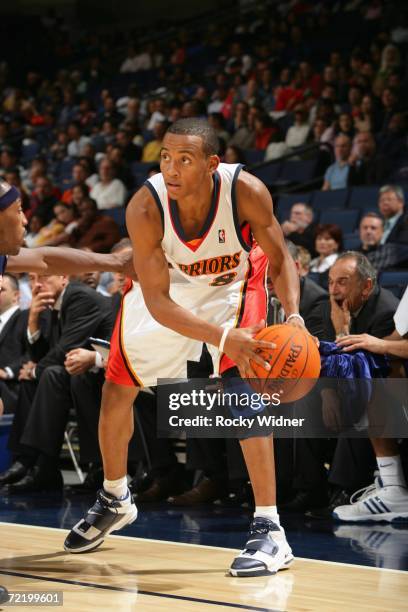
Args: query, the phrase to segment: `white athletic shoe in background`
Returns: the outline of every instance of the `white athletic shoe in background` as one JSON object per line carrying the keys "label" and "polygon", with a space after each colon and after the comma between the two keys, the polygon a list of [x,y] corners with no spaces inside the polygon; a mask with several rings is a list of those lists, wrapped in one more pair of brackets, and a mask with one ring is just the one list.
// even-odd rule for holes
{"label": "white athletic shoe in background", "polygon": [[402,486],[394,485],[383,486],[380,477],[376,477],[374,484],[371,485],[354,493],[350,499],[350,504],[336,507],[333,512],[333,516],[337,521],[352,522],[365,522],[363,521],[378,522],[383,521],[393,523],[408,521],[408,489]]}

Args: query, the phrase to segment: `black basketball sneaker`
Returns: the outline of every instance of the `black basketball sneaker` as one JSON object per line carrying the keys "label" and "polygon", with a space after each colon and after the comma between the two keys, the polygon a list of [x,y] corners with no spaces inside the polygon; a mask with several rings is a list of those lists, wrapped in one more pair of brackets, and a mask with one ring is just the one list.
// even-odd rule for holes
{"label": "black basketball sneaker", "polygon": [[85,517],[78,522],[71,530],[64,543],[64,549],[69,552],[74,553],[78,553],[90,551],[98,547],[108,535],[135,521],[137,517],[137,509],[129,490],[124,498],[117,498],[109,494],[103,488],[97,492],[97,499],[95,503],[88,511]]}
{"label": "black basketball sneaker", "polygon": [[0,604],[6,603],[9,599],[9,597],[8,592],[6,588],[2,586],[0,586]]}
{"label": "black basketball sneaker", "polygon": [[249,536],[244,549],[240,553],[234,560],[230,568],[230,573],[232,576],[243,577],[271,575],[276,573],[280,570],[287,569],[294,559],[291,548],[287,542],[284,530],[267,518],[258,517],[253,520],[250,527]]}

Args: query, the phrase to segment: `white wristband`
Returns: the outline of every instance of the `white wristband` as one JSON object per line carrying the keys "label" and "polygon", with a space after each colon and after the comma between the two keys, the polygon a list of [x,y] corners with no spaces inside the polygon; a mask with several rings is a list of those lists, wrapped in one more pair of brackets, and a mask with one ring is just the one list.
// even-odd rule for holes
{"label": "white wristband", "polygon": [[230,330],[229,326],[228,328],[227,326],[224,330],[220,340],[219,346],[218,348],[221,353],[224,351],[224,347],[227,336]]}
{"label": "white wristband", "polygon": [[289,322],[291,318],[295,318],[295,317],[301,320],[304,326],[305,324],[303,317],[299,314],[297,313],[293,313],[287,317],[286,322],[287,323]]}

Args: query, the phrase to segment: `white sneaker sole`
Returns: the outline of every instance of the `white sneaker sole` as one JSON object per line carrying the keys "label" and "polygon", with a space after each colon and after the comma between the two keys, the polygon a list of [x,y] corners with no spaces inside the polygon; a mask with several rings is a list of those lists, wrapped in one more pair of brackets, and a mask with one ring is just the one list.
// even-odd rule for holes
{"label": "white sneaker sole", "polygon": [[284,560],[280,566],[274,570],[270,570],[266,568],[242,570],[230,569],[229,574],[234,577],[252,577],[273,575],[280,571],[288,569],[293,562],[295,557],[291,554],[286,556]]}
{"label": "white sneaker sole", "polygon": [[103,543],[104,539],[112,533],[121,529],[127,525],[133,523],[137,518],[138,512],[136,507],[130,512],[124,514],[122,519],[115,524],[98,539],[92,542],[78,548],[73,549],[68,547],[64,544],[64,550],[70,553],[75,554],[84,552],[88,552],[95,549]]}
{"label": "white sneaker sole", "polygon": [[408,512],[395,513],[395,512],[386,513],[370,514],[363,515],[350,517],[351,516],[342,516],[334,511],[332,515],[335,520],[342,522],[351,522],[355,523],[364,522],[378,522],[399,523],[403,523],[408,522]]}

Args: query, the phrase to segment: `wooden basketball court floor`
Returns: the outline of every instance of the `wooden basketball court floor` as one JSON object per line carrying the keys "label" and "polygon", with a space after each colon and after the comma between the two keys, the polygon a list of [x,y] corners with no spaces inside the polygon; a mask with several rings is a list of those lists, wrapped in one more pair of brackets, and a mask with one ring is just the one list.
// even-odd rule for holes
{"label": "wooden basketball court floor", "polygon": [[[79,555],[72,555],[63,551],[62,544],[67,532],[62,529],[7,523],[0,523],[0,582],[11,591],[63,591],[63,611],[90,612],[111,609],[121,612],[139,611],[216,612],[224,610],[330,612],[339,610],[404,611],[408,611],[408,573],[403,571],[297,558],[291,568],[274,576],[240,579],[227,576],[226,571],[234,555],[233,549],[131,537],[110,536],[96,552]],[[36,609],[50,609],[44,606]]]}

